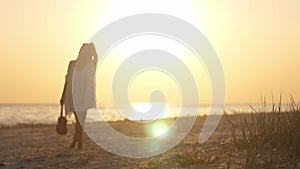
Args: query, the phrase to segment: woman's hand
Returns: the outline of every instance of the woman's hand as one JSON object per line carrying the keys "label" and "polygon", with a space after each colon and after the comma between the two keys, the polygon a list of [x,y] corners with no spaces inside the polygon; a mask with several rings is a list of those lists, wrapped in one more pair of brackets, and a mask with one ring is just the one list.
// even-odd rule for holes
{"label": "woman's hand", "polygon": [[96,52],[94,52],[92,60],[94,67],[96,67],[98,61],[98,57]]}
{"label": "woman's hand", "polygon": [[64,105],[64,99],[62,97],[60,100],[60,105]]}

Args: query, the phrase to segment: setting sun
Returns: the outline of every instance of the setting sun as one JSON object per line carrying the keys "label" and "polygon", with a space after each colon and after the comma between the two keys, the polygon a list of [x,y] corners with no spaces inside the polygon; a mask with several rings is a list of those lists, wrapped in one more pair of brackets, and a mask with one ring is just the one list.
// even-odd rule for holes
{"label": "setting sun", "polygon": [[207,1],[191,0],[91,0],[87,1],[71,0],[0,0],[0,64],[0,168],[164,168],[168,169],[179,168],[300,168],[300,61],[300,0],[249,1],[231,0],[227,1],[211,0]]}

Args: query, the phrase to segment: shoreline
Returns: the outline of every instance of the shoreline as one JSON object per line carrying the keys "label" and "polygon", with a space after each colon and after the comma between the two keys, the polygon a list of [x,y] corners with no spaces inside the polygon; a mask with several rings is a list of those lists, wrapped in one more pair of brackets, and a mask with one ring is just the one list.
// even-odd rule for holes
{"label": "shoreline", "polygon": [[[111,124],[125,122],[141,123],[145,123],[157,120],[171,120],[179,118],[190,118],[195,116],[182,116],[180,117],[174,117],[170,118],[170,117],[165,118],[161,118],[153,120],[141,120],[133,121],[126,119],[123,120],[101,121],[95,123],[105,123]],[[0,125],[0,130],[3,129],[15,128],[30,127],[35,127],[52,126],[56,126],[57,122],[53,123],[48,123],[50,124],[44,123],[34,123],[36,124],[21,123],[14,125]],[[220,115],[216,115],[214,114],[210,116],[225,116],[225,114],[232,117],[241,116],[245,116],[247,117],[253,115],[257,115],[259,114],[255,112],[251,113],[227,113],[227,112]],[[67,118],[68,122],[68,127],[75,124],[74,118],[72,116],[71,118]],[[197,114],[196,119],[202,118],[205,118],[209,115],[205,114],[203,115],[198,115]],[[263,113],[269,114],[273,113],[271,112],[265,112]],[[289,112],[280,112],[284,114]],[[88,122],[90,123],[94,123],[95,122]],[[58,114],[57,117],[58,119]]]}

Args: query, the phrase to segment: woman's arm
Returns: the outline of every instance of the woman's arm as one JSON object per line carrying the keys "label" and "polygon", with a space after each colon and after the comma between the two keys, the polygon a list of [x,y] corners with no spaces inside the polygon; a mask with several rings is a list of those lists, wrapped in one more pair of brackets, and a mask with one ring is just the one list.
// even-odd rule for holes
{"label": "woman's arm", "polygon": [[71,71],[72,61],[70,61],[68,67],[67,73],[65,77],[65,82],[62,94],[60,101],[60,103],[62,106],[65,102],[65,96],[67,84],[68,79],[67,81],[67,79],[70,72]]}
{"label": "woman's arm", "polygon": [[65,77],[65,82],[62,94],[60,101],[60,104],[63,105],[65,101],[65,94],[67,82],[66,78]]}

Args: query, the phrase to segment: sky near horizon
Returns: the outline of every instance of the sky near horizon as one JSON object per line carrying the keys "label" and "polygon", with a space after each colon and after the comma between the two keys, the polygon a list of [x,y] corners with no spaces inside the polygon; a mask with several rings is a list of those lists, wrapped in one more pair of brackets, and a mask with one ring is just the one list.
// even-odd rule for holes
{"label": "sky near horizon", "polygon": [[[118,0],[85,1],[31,0],[26,1],[16,0],[2,0],[0,4],[0,19],[1,23],[0,34],[0,80],[0,103],[58,103],[60,98],[69,61],[76,58],[82,43],[86,42],[99,30],[104,26],[120,18],[140,13],[162,13],[172,15],[188,21],[199,29],[208,39],[217,53],[224,69],[226,84],[226,103],[255,103],[260,102],[260,97],[265,95],[268,99],[273,94],[276,99],[282,91],[286,101],[291,94],[296,101],[300,101],[300,21],[300,1],[293,0],[283,1],[278,0],[274,1],[244,1],[232,0],[224,2],[215,1],[179,0],[154,0],[148,1],[130,0],[126,1]],[[175,102],[180,95],[175,82],[169,77],[162,73],[150,71],[140,75],[132,82],[129,95],[133,101],[146,101],[152,89],[158,88],[166,92],[167,97],[170,102]],[[199,65],[191,59],[184,59],[197,77],[196,80],[201,92],[202,103],[207,103],[211,97],[208,76],[197,71]],[[103,69],[98,75],[107,79],[101,83],[108,86],[112,75],[110,67],[117,67],[120,60],[111,60],[111,65],[103,65]],[[96,91],[100,102],[109,104],[111,100],[110,94],[105,87]]]}

